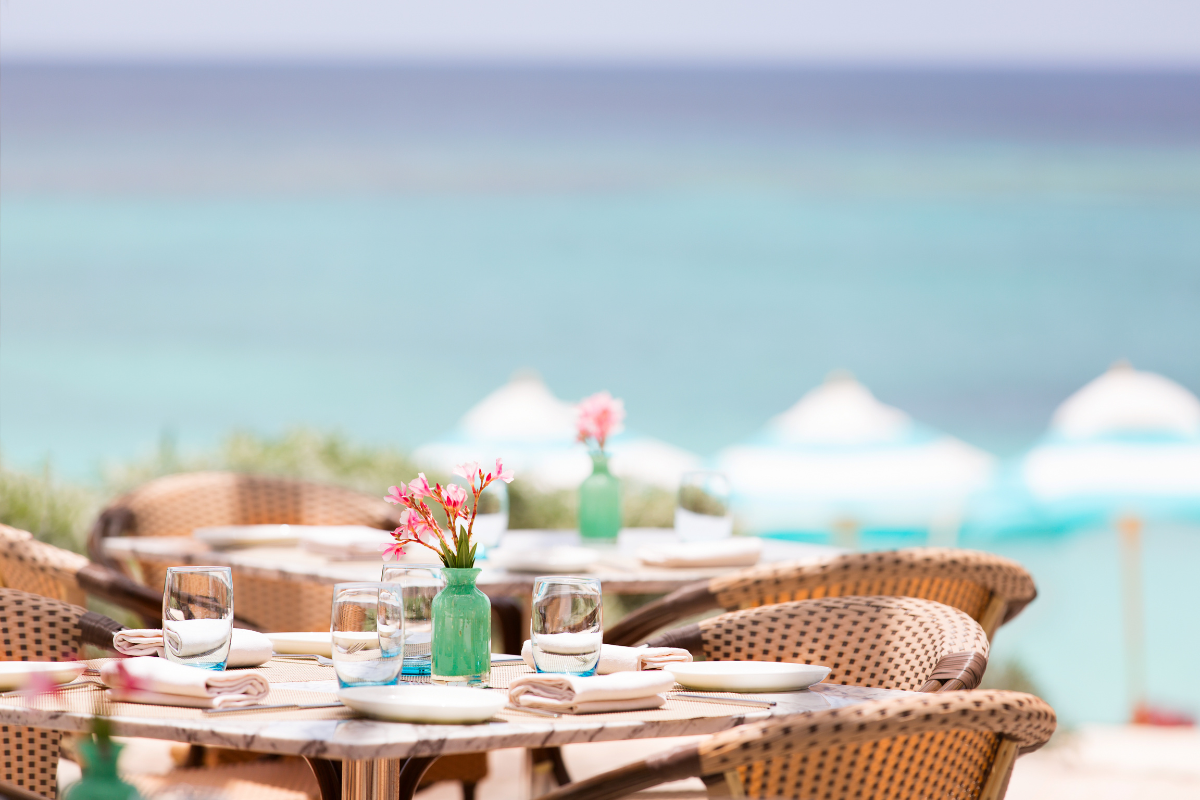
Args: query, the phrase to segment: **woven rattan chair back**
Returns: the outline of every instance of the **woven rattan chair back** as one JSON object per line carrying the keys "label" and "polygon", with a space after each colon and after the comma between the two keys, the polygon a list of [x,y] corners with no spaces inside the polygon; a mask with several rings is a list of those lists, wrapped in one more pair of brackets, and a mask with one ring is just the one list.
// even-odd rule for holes
{"label": "woven rattan chair back", "polygon": [[[398,524],[397,511],[380,499],[346,489],[290,479],[221,472],[176,474],[152,481],[118,499],[101,513],[89,536],[89,552],[94,560],[118,566],[103,554],[103,539],[110,536],[190,536],[194,528],[208,526],[266,524],[324,525],[362,525],[390,530]],[[264,631],[328,631],[333,586],[243,575],[234,570],[234,588],[239,618]],[[165,582],[165,564],[140,560],[131,565],[118,565],[143,583],[161,592]]]}
{"label": "woven rattan chair back", "polygon": [[965,613],[940,603],[912,598],[876,596],[804,600],[732,612],[655,637],[650,645],[684,647],[711,660],[750,660],[816,664],[831,668],[827,682],[866,687],[930,692],[975,688],[983,676],[990,645],[980,626]]}
{"label": "woven rattan chair back", "polygon": [[846,554],[821,562],[795,562],[770,564],[743,570],[685,587],[632,613],[605,632],[606,643],[631,645],[642,641],[659,629],[704,612],[722,608],[728,611],[795,600],[826,597],[880,595],[905,596],[937,601],[965,612],[981,624],[990,639],[997,627],[1017,615],[1037,594],[1031,575],[1018,563],[989,553],[947,548],[912,548],[903,550]]}
{"label": "woven rattan chair back", "polygon": [[0,524],[0,586],[28,592],[82,606],[87,595],[98,597],[150,620],[161,619],[162,593],[136,583],[110,567],[92,562],[81,555],[37,540],[28,532]]}
{"label": "woven rattan chair back", "polygon": [[1053,710],[1036,696],[1014,692],[959,691],[936,695],[903,696],[739,726],[695,744],[559,789],[541,800],[613,800],[644,788],[690,776],[703,776],[711,797],[742,797],[775,800],[818,798],[876,800],[915,800],[934,797],[961,800],[997,800],[1004,796],[1013,763],[1018,755],[1038,748],[1048,741],[1057,726]]}
{"label": "woven rattan chair back", "polygon": [[[25,592],[5,588],[0,590],[0,644],[3,648],[3,659],[10,661],[61,661],[78,659],[84,643],[111,648],[113,632],[122,629],[119,624],[103,616],[71,604]],[[60,753],[60,736],[57,732],[4,724],[0,729],[0,795],[6,787],[55,799],[57,788],[57,766]]]}

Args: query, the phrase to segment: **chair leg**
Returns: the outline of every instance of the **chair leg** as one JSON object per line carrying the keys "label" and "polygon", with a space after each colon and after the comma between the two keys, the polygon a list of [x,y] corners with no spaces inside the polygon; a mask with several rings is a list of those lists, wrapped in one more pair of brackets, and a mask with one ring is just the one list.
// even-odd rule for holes
{"label": "chair leg", "polygon": [[473,782],[467,782],[465,781],[461,783],[463,800],[475,800],[476,794],[476,788],[477,784]]}
{"label": "chair leg", "polygon": [[322,800],[341,800],[342,788],[342,762],[337,760],[304,757],[317,780]]}
{"label": "chair leg", "polygon": [[563,786],[570,784],[571,779],[563,758],[561,749],[557,747],[550,747],[546,748],[534,748],[531,752],[532,763],[535,769],[540,765],[548,765],[558,785]]}

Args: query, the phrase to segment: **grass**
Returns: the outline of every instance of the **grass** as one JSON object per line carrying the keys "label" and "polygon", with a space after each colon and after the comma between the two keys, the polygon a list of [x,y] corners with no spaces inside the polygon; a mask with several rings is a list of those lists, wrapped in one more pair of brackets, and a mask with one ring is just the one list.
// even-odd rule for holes
{"label": "grass", "polygon": [[[32,532],[38,539],[82,553],[88,528],[102,506],[117,496],[155,478],[174,473],[207,470],[224,470],[291,477],[346,487],[381,497],[392,484],[415,476],[418,468],[407,454],[394,447],[358,443],[339,433],[296,427],[274,437],[239,431],[232,433],[214,449],[182,454],[170,436],[164,436],[155,452],[141,459],[106,465],[96,485],[70,484],[55,477],[48,465],[39,472],[20,472],[0,465],[0,522]],[[541,492],[521,483],[519,478],[510,485],[510,527],[516,529],[571,529],[577,525],[577,491]],[[670,527],[673,522],[675,495],[662,489],[627,482],[623,487],[623,516],[626,527]],[[430,479],[446,480],[446,476],[430,474]]]}

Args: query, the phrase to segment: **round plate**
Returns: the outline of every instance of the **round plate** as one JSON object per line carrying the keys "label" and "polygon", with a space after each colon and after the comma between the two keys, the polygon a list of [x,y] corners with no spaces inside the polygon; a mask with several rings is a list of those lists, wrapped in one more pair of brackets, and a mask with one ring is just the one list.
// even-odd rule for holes
{"label": "round plate", "polygon": [[298,526],[282,525],[260,525],[201,527],[193,530],[193,537],[208,544],[214,548],[229,548],[263,546],[282,546],[295,545],[301,536]]}
{"label": "round plate", "polygon": [[487,562],[512,572],[530,572],[550,574],[572,574],[586,571],[600,558],[597,553],[589,549],[578,547],[559,546],[536,549],[506,550],[502,547],[490,551],[487,556]]}
{"label": "round plate", "polygon": [[670,671],[679,683],[687,688],[706,691],[759,692],[783,692],[804,689],[823,680],[830,672],[830,668],[822,666],[788,663],[751,661],[714,661],[671,664]]}
{"label": "round plate", "polygon": [[82,662],[0,662],[0,691],[19,689],[25,686],[33,675],[40,674],[55,684],[63,684],[71,682],[83,674],[87,666]]}
{"label": "round plate", "polygon": [[419,686],[370,686],[342,688],[336,694],[346,706],[374,718],[395,721],[443,724],[459,724],[480,723],[490,719],[505,706],[507,699],[505,692],[453,687]]}

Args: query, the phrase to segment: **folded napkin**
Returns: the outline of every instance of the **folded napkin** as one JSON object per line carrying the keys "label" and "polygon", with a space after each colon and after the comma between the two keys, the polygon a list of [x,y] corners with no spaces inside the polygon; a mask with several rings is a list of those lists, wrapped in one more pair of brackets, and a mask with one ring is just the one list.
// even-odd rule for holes
{"label": "folded napkin", "polygon": [[729,539],[641,548],[636,555],[645,565],[669,568],[694,568],[751,566],[758,563],[761,555],[762,543],[758,537],[737,537]]}
{"label": "folded napkin", "polygon": [[[686,649],[666,647],[630,647],[602,644],[596,674],[604,675],[621,672],[664,669],[673,663],[690,662],[694,659]],[[527,665],[536,669],[532,653],[532,641],[526,640],[523,645],[521,655]],[[550,648],[543,645],[543,649],[549,652]]]}
{"label": "folded napkin", "polygon": [[[272,657],[273,649],[271,640],[261,633],[249,630],[233,628],[231,645],[227,663],[227,667],[238,667],[257,666],[267,662]],[[133,629],[120,631],[114,634],[114,648],[120,653],[131,656],[164,656],[164,642],[162,629]],[[207,620],[195,620],[191,622],[207,622]]]}
{"label": "folded napkin", "polygon": [[203,708],[226,708],[258,704],[265,700],[270,691],[267,679],[257,672],[218,672],[187,666],[156,657],[135,657],[107,663],[101,667],[100,674],[113,699],[117,701]]}
{"label": "folded napkin", "polygon": [[671,690],[675,684],[674,675],[666,671],[648,671],[644,672],[624,672],[600,676],[581,677],[572,675],[545,673],[523,676],[512,681],[508,690],[510,702],[519,706],[572,714],[597,713],[649,709],[661,707],[666,701],[659,693]]}

